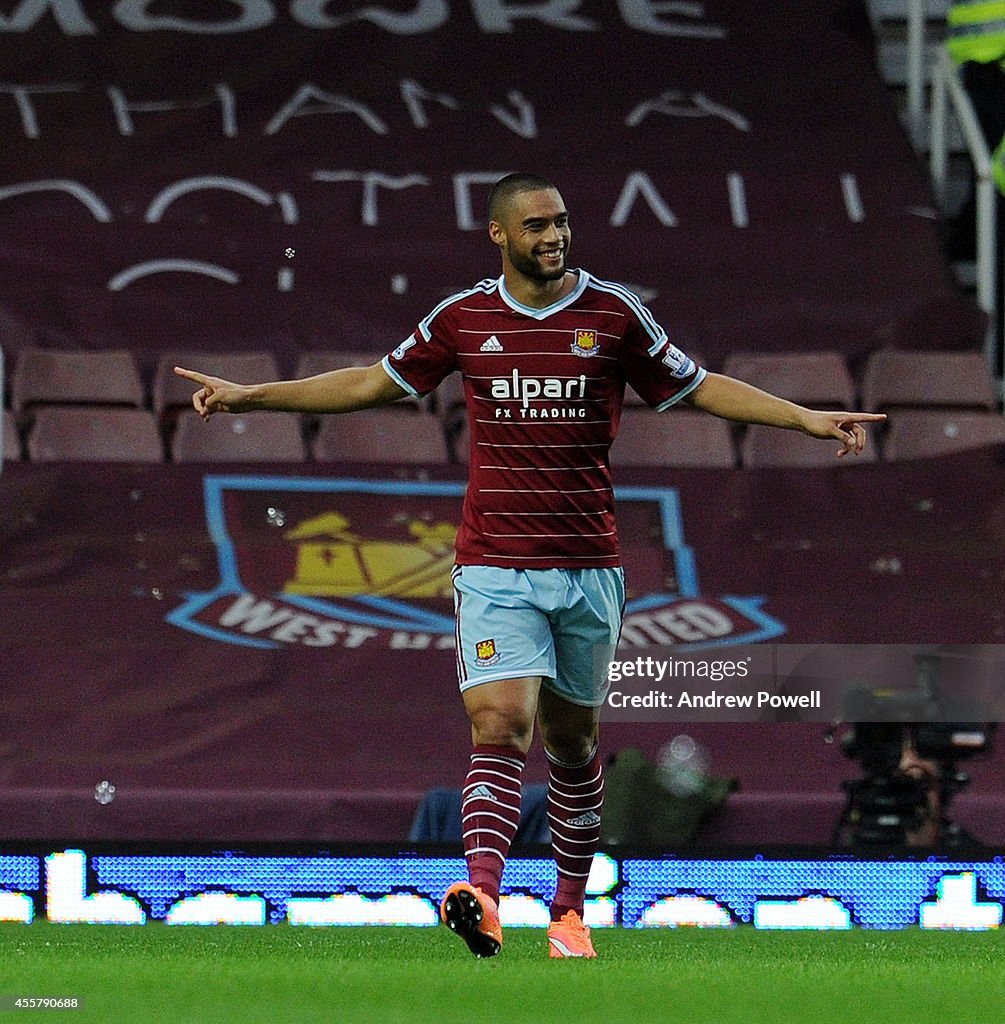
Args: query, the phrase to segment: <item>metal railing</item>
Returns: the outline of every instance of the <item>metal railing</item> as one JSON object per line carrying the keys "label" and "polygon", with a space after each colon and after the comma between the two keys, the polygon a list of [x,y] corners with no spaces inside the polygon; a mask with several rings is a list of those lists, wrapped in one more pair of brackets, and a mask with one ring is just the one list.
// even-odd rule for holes
{"label": "metal railing", "polygon": [[989,317],[989,325],[985,340],[985,351],[991,373],[999,381],[1002,376],[1002,341],[996,301],[998,273],[1005,272],[1005,267],[999,267],[997,258],[996,187],[992,171],[991,152],[982,132],[971,102],[962,86],[956,66],[944,45],[939,45],[932,68],[931,110],[930,168],[933,188],[939,205],[945,209],[949,148],[948,137],[950,108],[958,123],[975,171],[976,231],[976,302]]}
{"label": "metal railing", "polygon": [[916,145],[922,140],[926,111],[926,83],[928,75],[926,55],[926,31],[928,16],[926,0],[907,0],[906,58],[906,113],[910,134]]}

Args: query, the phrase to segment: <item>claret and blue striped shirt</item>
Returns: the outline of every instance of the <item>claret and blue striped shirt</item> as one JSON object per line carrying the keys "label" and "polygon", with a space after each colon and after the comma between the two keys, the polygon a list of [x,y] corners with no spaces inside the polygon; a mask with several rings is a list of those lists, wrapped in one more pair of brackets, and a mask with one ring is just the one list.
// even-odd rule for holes
{"label": "claret and blue striped shirt", "polygon": [[385,371],[409,394],[428,394],[452,371],[462,374],[469,427],[469,480],[456,547],[457,563],[527,569],[608,567],[620,565],[609,455],[618,428],[626,382],[649,404],[661,411],[683,398],[702,382],[706,372],[672,342],[637,296],[621,285],[600,280],[579,269],[575,289],[543,310],[522,305],[507,292],[503,278],[485,280],[444,300],[423,319],[413,334],[382,360]]}

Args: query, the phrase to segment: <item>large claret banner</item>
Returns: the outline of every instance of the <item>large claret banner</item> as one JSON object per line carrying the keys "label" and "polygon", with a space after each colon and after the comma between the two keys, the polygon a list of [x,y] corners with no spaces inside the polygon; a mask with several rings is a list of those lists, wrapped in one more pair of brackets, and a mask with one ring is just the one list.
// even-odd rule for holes
{"label": "large claret banner", "polygon": [[980,324],[947,284],[930,192],[876,70],[864,4],[842,0],[663,2],[652,0],[448,0],[367,3],[324,0],[14,0],[0,10],[0,324],[8,357],[24,344],[132,347],[150,367],[159,351],[271,347],[288,372],[301,348],[389,349],[442,297],[497,272],[498,258],[485,237],[487,189],[505,171],[533,170],[556,179],[570,208],[575,235],[572,263],[637,289],[680,344],[713,362],[731,349],[837,348],[855,356],[883,344],[966,346],[979,340]]}
{"label": "large claret banner", "polygon": [[[0,812],[8,838],[400,840],[428,788],[459,785],[470,731],[458,696],[449,573],[464,484],[454,467],[432,467],[418,479],[393,478],[375,466],[264,466],[251,473],[232,467],[10,463],[0,479]],[[618,660],[731,661],[763,648],[830,644],[827,663],[858,678],[844,645],[934,646],[947,660],[944,677],[974,645],[1002,645],[1005,626],[1005,477],[999,453],[986,449],[939,460],[801,470],[640,470],[621,472],[615,489],[629,598]],[[682,728],[706,737],[718,772],[740,776],[743,789],[731,803],[735,836],[823,840],[840,806],[840,782],[855,769],[815,720],[696,721],[605,712],[605,750],[639,747],[653,756]],[[974,763],[975,792],[1000,821],[1000,760]],[[765,812],[764,793],[792,800],[778,819]],[[527,767],[532,782],[547,770],[537,746]],[[898,670],[864,682],[904,684]],[[115,787],[114,801],[102,803],[101,782]],[[732,692],[705,679],[692,688]]]}

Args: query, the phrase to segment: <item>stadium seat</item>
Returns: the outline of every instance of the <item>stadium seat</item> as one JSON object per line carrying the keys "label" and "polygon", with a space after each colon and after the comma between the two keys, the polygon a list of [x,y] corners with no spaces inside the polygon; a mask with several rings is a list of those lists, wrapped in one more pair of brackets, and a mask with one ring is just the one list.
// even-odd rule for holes
{"label": "stadium seat", "polygon": [[816,407],[834,407],[851,410],[855,402],[855,388],[853,379],[844,357],[836,351],[822,351],[771,353],[732,353],[723,362],[723,373],[789,400]]}
{"label": "stadium seat", "polygon": [[18,418],[30,407],[46,404],[96,404],[141,407],[145,404],[145,389],[133,354],[127,350],[75,351],[31,347],[22,351],[15,367],[11,382],[11,408]]}
{"label": "stadium seat", "polygon": [[2,454],[4,460],[17,461],[22,457],[20,440],[16,423],[11,412],[5,409],[3,413],[3,443]]}
{"label": "stadium seat", "polygon": [[158,360],[152,387],[152,409],[162,423],[172,419],[179,409],[190,407],[192,395],[195,389],[193,383],[173,372],[174,366],[178,365],[241,383],[251,383],[277,379],[280,375],[276,359],[272,352],[262,351],[230,352],[187,351],[162,353]]}
{"label": "stadium seat", "polygon": [[814,438],[800,432],[757,424],[747,427],[740,445],[742,465],[747,468],[763,468],[767,467],[796,468],[860,465],[877,461],[877,449],[874,438],[870,436],[861,454],[857,456],[850,455],[839,459],[836,454],[840,444],[836,441]]}
{"label": "stadium seat", "polygon": [[437,417],[403,401],[387,406],[365,410],[349,415],[333,415],[323,417],[312,447],[315,460],[321,462],[378,462],[404,464],[440,464],[449,460],[442,422]]}
{"label": "stadium seat", "polygon": [[1005,444],[1005,417],[995,411],[959,409],[902,409],[892,416],[888,423],[883,446],[884,460],[895,462],[937,456],[989,445]]}
{"label": "stadium seat", "polygon": [[28,458],[34,462],[162,462],[164,458],[162,442],[155,418],[148,410],[124,407],[54,405],[37,407],[27,439]]}
{"label": "stadium seat", "polygon": [[992,409],[996,405],[986,357],[979,351],[914,351],[881,349],[872,353],[867,359],[862,377],[862,398],[864,408],[869,411],[879,411],[893,407],[932,406]]}
{"label": "stadium seat", "polygon": [[618,435],[611,450],[611,461],[613,466],[732,467],[736,465],[736,453],[732,437],[732,428],[727,421],[695,410],[672,408],[662,413],[643,407],[626,405],[622,412]]}
{"label": "stadium seat", "polygon": [[307,457],[299,416],[294,413],[275,412],[243,414],[218,414],[205,423],[198,414],[193,411],[180,414],[171,442],[172,459],[178,463],[259,462],[303,462]]}

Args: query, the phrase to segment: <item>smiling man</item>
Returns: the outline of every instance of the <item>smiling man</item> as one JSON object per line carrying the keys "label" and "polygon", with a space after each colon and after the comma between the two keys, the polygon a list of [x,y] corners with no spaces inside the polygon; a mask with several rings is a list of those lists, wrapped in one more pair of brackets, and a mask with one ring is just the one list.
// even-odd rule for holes
{"label": "smiling man", "polygon": [[594,648],[614,650],[620,633],[625,591],[618,546],[609,453],[618,426],[626,383],[658,411],[682,401],[731,420],[771,424],[839,442],[838,457],[860,452],[865,441],[864,423],[885,418],[877,414],[812,411],[701,367],[678,347],[630,290],[568,266],[571,235],[568,210],[554,184],[535,174],[511,174],[494,185],[489,204],[489,237],[500,250],[503,272],[441,302],[395,350],[371,367],[339,370],[302,380],[240,385],[178,367],[176,371],[199,385],[192,402],[202,415],[263,409],[318,413],[348,412],[427,393],[454,371],[462,375],[470,434],[469,475],[453,572],[459,685],[471,725],[472,748],[462,802],[463,839],[469,877],[447,889],[440,917],[479,957],[496,955],[503,942],[497,907],[504,866],[520,818],[521,776],[536,724],[549,762],[549,818],[558,877],[548,934],[551,958],[596,956],[582,913],[587,879],[599,843],[603,788],[598,721],[607,683],[594,678]]}

